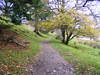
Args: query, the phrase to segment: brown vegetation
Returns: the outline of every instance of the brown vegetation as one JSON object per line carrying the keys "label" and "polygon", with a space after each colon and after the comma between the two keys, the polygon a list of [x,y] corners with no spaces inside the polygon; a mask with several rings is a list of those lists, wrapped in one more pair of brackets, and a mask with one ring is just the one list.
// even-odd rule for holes
{"label": "brown vegetation", "polygon": [[29,44],[29,42],[25,40],[24,40],[20,37],[18,36],[16,32],[11,31],[7,29],[4,29],[0,30],[0,49],[3,50],[7,48],[7,49],[14,50],[22,50],[20,49],[24,50],[22,49],[27,48],[27,44]]}

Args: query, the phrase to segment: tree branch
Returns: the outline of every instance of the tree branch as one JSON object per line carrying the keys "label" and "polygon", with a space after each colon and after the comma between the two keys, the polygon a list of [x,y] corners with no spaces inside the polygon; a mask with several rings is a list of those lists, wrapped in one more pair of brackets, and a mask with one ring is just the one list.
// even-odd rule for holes
{"label": "tree branch", "polygon": [[69,39],[71,40],[78,35],[74,35]]}
{"label": "tree branch", "polygon": [[83,6],[84,8],[86,4],[87,4],[88,0],[86,0],[86,1]]}

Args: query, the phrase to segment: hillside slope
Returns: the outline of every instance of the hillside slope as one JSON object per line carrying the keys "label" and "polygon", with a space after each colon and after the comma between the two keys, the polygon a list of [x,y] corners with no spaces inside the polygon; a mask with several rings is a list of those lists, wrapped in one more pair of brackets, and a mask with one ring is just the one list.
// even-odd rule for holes
{"label": "hillside slope", "polygon": [[74,40],[71,41],[67,47],[64,43],[63,45],[60,40],[52,39],[51,40],[50,44],[63,56],[66,60],[67,61],[71,63],[72,65],[73,63],[73,66],[76,71],[76,75],[100,75],[100,49],[96,49],[91,47],[87,45],[79,44],[78,43],[76,44],[75,45]]}
{"label": "hillside slope", "polygon": [[[40,42],[46,39],[41,37],[40,37],[33,32],[34,31],[29,30],[25,27],[20,25],[14,25],[11,23],[7,24],[9,23],[4,20],[0,20],[1,21],[0,24],[0,75],[12,74],[15,75],[27,75],[27,71],[25,71],[25,66],[33,61],[32,59],[31,61],[31,57],[33,59],[36,55],[37,54],[39,53],[40,46]],[[8,24],[12,24],[11,26]]]}

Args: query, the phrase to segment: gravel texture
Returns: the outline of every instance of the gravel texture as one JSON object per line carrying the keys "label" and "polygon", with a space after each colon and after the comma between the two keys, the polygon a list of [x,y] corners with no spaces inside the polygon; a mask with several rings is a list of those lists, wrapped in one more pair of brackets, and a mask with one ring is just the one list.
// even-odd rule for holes
{"label": "gravel texture", "polygon": [[41,51],[39,55],[37,57],[34,63],[30,65],[29,69],[30,71],[30,75],[75,75],[74,70],[72,67],[72,65],[65,61],[63,57],[61,56],[60,55],[57,51],[48,44],[49,41],[44,41],[46,42],[42,42],[41,45]]}

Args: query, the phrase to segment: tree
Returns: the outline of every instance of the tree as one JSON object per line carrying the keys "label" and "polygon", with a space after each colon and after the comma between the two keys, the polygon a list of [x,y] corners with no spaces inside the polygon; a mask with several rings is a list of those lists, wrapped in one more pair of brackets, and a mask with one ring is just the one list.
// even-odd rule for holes
{"label": "tree", "polygon": [[47,4],[45,4],[40,0],[34,0],[34,3],[33,8],[34,8],[32,12],[31,10],[32,14],[32,17],[33,15],[32,20],[33,20],[35,24],[34,25],[35,29],[34,33],[35,32],[39,35],[40,35],[39,32],[38,25],[40,21],[45,20],[46,20],[47,16],[48,18],[52,12],[50,11],[50,7],[47,6]]}
{"label": "tree", "polygon": [[[83,6],[84,8],[85,6],[87,3],[87,2],[92,1],[97,1],[95,0],[86,0],[86,1]],[[99,1],[100,1],[100,0],[96,0]]]}
{"label": "tree", "polygon": [[89,16],[86,16],[75,11],[71,9],[72,10],[70,10],[66,13],[62,13],[55,17],[53,17],[53,18],[43,22],[40,24],[42,28],[46,29],[47,30],[59,29],[57,28],[61,29],[62,27],[65,31],[63,32],[65,33],[64,38],[66,38],[62,40],[65,41],[62,43],[66,43],[64,44],[68,45],[70,40],[71,40],[75,37],[82,36],[88,37],[95,36],[96,38],[96,33],[99,33],[97,29],[92,27],[93,26],[96,24],[87,17]]}
{"label": "tree", "polygon": [[29,3],[31,5],[33,1],[34,0],[29,1],[25,0],[1,0],[0,3],[0,9],[4,15],[5,16],[10,18],[12,22],[16,24],[20,24],[24,16],[25,17],[27,18],[25,19],[29,19],[30,18],[30,14],[26,13],[30,10],[28,9],[32,6],[28,6]]}
{"label": "tree", "polygon": [[[67,11],[65,11],[66,7],[65,9],[66,4],[66,0],[53,0],[55,1],[52,0],[52,3],[56,6],[52,9],[55,11],[55,16],[60,14],[59,13],[59,12],[63,14]],[[61,28],[62,35],[62,39],[63,37],[62,41],[64,44],[65,38],[65,27],[63,25]]]}
{"label": "tree", "polygon": [[[69,25],[68,27],[70,27],[66,29],[66,33],[67,37],[66,38],[66,42],[65,42],[68,46],[69,41],[73,39],[75,37],[80,36],[91,37],[92,36],[97,37],[97,34],[100,32],[95,28],[96,24],[96,23],[92,21],[94,20],[90,20],[89,17],[80,13],[79,13],[76,11],[72,9],[67,12],[70,16],[72,16],[74,20],[73,25]],[[93,29],[93,27],[94,27],[94,28]]]}
{"label": "tree", "polygon": [[0,0],[0,9],[4,16],[9,17],[10,11],[12,10],[12,6],[13,4],[7,1],[10,1],[8,0]]}
{"label": "tree", "polygon": [[38,9],[42,7],[41,6],[39,2],[41,1],[39,0],[29,0],[31,1],[25,0],[4,0],[0,1],[0,9],[4,15],[10,18],[12,22],[16,24],[20,24],[21,22],[24,18],[28,20],[32,19],[31,18],[31,15],[33,14],[29,13],[33,7],[33,9],[35,10],[33,11],[37,10],[35,9],[34,8],[38,8]]}

